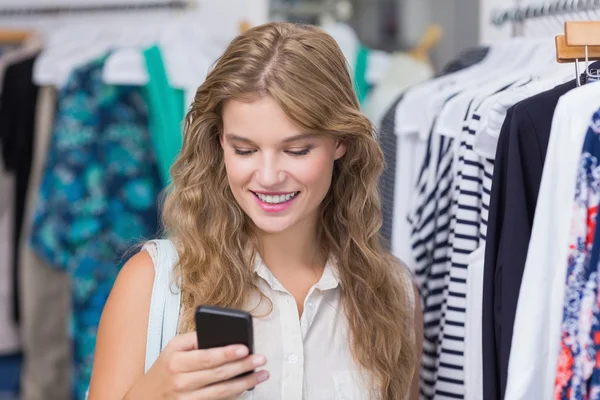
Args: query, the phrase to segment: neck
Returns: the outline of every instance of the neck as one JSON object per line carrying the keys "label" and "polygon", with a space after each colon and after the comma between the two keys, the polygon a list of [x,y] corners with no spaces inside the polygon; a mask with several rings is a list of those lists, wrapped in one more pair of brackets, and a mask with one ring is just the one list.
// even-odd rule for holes
{"label": "neck", "polygon": [[321,251],[317,235],[317,218],[307,218],[304,222],[300,223],[284,232],[276,233],[260,232],[260,253],[265,263],[271,269],[288,269],[309,268],[311,269],[324,267],[325,261]]}

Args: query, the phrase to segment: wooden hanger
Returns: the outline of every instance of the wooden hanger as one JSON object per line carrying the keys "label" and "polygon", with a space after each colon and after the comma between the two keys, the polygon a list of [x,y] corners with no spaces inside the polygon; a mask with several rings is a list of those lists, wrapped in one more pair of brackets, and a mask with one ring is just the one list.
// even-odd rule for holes
{"label": "wooden hanger", "polygon": [[[578,87],[584,82],[581,81],[582,77],[586,83],[590,77],[597,78],[600,76],[592,74],[589,70],[589,61],[600,60],[600,22],[596,21],[571,21],[565,23],[565,35],[557,36],[555,40],[557,57],[558,63],[571,62],[575,62],[575,67],[577,79],[576,80]],[[585,61],[585,69],[584,73],[580,75],[579,70],[579,61]]]}
{"label": "wooden hanger", "polygon": [[[558,63],[569,63],[579,61],[585,61],[585,46],[573,46],[567,45],[567,40],[565,35],[559,35],[555,37],[556,53],[556,59]],[[589,60],[594,60],[592,61],[600,60],[600,46],[588,46],[588,54]]]}
{"label": "wooden hanger", "polygon": [[18,44],[23,42],[32,36],[33,32],[26,30],[10,29],[4,28],[0,28],[0,44]]}
{"label": "wooden hanger", "polygon": [[565,23],[565,30],[566,44],[569,46],[600,46],[600,21],[571,21]]}
{"label": "wooden hanger", "polygon": [[431,50],[440,40],[442,38],[443,32],[442,28],[438,25],[430,25],[425,32],[419,41],[418,45],[412,50],[408,54],[414,58],[421,61],[425,62],[429,62],[429,53]]}

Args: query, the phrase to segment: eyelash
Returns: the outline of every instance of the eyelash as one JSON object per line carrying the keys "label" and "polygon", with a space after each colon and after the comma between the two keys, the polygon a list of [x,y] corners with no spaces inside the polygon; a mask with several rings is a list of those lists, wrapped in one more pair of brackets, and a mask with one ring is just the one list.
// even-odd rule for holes
{"label": "eyelash", "polygon": [[309,148],[304,149],[299,151],[288,151],[287,153],[293,156],[303,156],[309,154],[309,152],[312,150]]}
{"label": "eyelash", "polygon": [[[311,150],[311,148],[307,148],[299,151],[286,151],[286,153],[295,157],[303,156],[309,154]],[[234,151],[236,155],[244,156],[248,156],[252,154],[255,150],[242,150],[235,148],[234,147]]]}
{"label": "eyelash", "polygon": [[251,154],[252,154],[253,151],[252,150],[248,150],[246,151],[240,150],[236,148],[234,148],[235,155],[236,154],[242,156],[247,156]]}

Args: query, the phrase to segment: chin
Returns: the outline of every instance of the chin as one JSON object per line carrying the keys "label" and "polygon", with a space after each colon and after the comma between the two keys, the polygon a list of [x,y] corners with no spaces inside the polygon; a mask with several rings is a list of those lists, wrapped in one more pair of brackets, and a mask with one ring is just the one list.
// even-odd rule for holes
{"label": "chin", "polygon": [[268,221],[263,218],[252,218],[254,225],[261,231],[265,233],[273,234],[278,233],[282,233],[290,228],[290,223],[287,221]]}

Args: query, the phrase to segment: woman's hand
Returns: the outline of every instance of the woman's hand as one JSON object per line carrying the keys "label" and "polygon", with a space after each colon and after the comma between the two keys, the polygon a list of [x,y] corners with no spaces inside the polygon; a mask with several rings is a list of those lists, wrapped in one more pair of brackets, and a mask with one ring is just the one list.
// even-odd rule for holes
{"label": "woman's hand", "polygon": [[255,355],[248,355],[248,347],[241,345],[235,345],[198,351],[196,332],[178,335],[170,341],[146,375],[132,389],[125,398],[126,400],[149,399],[190,400],[210,400],[225,399],[239,395],[265,381],[269,376],[268,371],[262,370],[240,378],[231,379],[241,374],[265,365],[266,361],[265,356]]}

